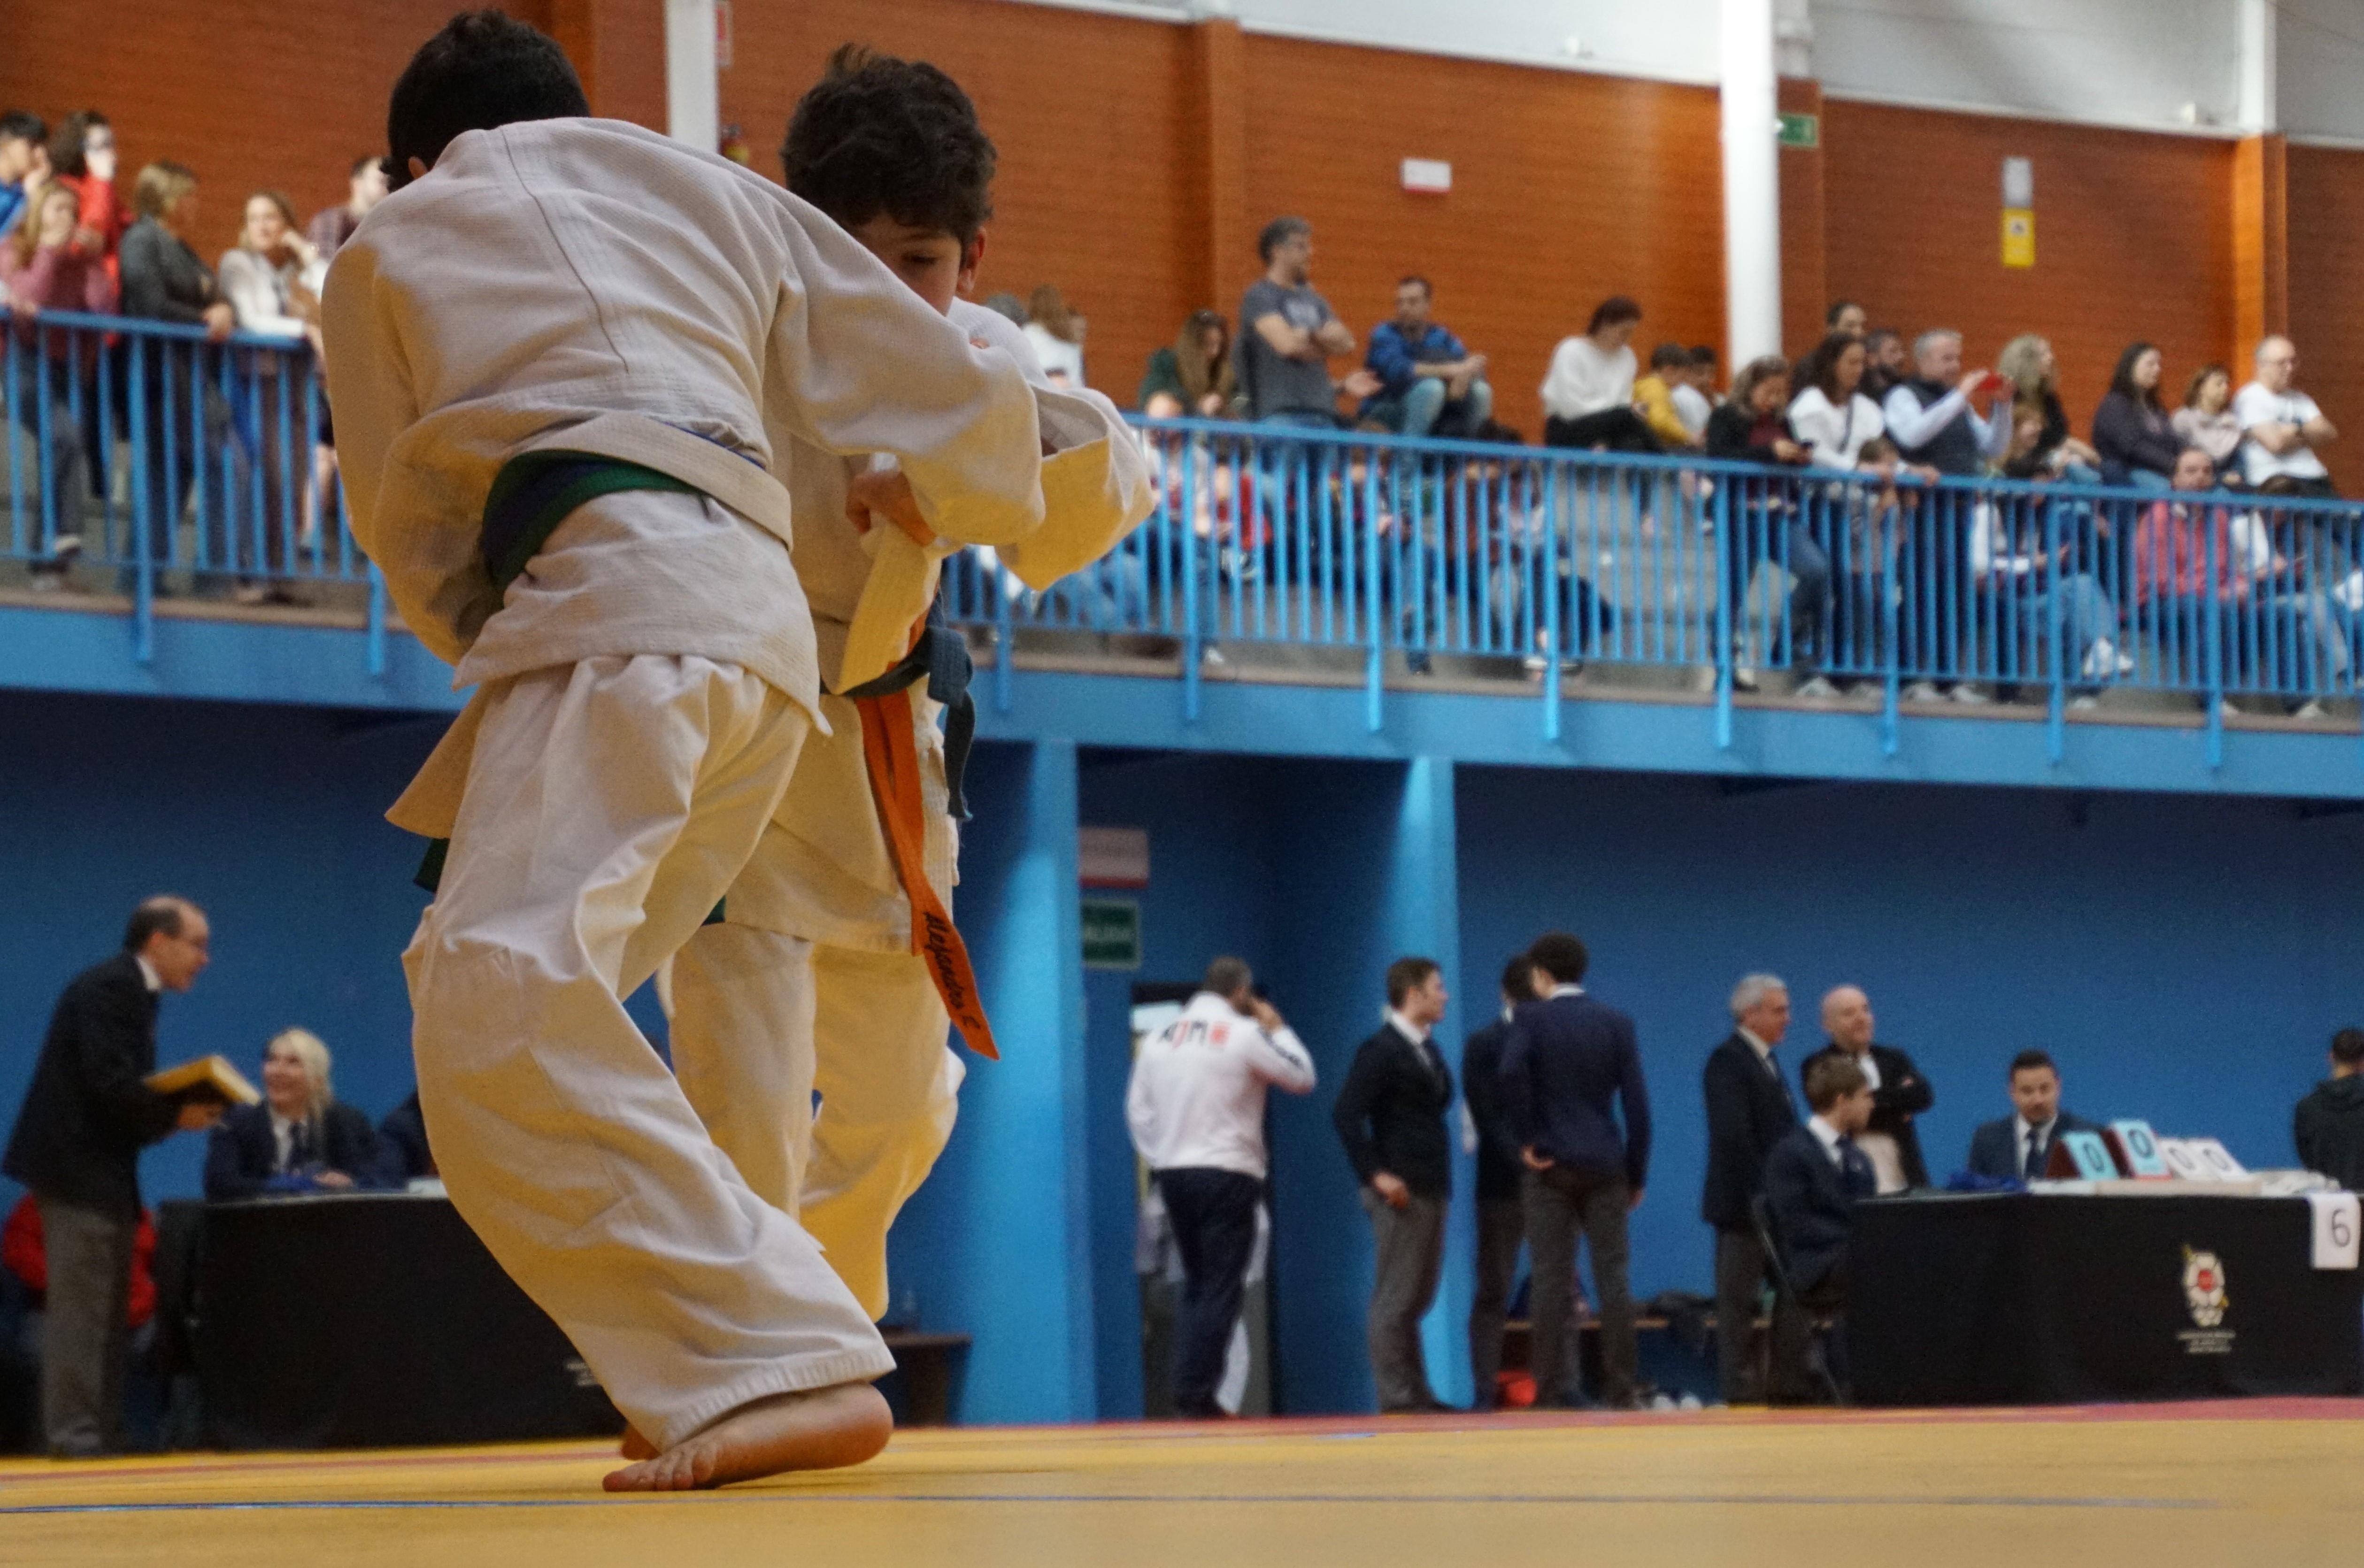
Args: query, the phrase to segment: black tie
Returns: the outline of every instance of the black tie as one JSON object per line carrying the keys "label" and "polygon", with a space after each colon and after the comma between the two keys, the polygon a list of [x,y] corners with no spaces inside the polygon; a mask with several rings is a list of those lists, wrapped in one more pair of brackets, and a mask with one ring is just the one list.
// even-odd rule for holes
{"label": "black tie", "polygon": [[308,1125],[305,1120],[291,1124],[285,1171],[299,1172],[309,1162]]}
{"label": "black tie", "polygon": [[2031,1181],[2041,1178],[2044,1174],[2046,1148],[2041,1129],[2031,1127],[2028,1135],[2028,1144],[2023,1175],[2023,1180]]}

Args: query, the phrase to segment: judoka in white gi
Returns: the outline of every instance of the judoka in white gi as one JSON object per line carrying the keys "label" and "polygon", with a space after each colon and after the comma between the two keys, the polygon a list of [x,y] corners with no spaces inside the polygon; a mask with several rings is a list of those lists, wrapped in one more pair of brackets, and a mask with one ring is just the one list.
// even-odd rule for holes
{"label": "judoka in white gi", "polygon": [[[801,1218],[873,1318],[888,1308],[886,1238],[898,1210],[927,1176],[953,1129],[965,1064],[946,1045],[950,1019],[929,964],[914,949],[913,893],[948,911],[956,880],[957,825],[950,812],[938,706],[914,686],[908,714],[890,705],[890,717],[909,727],[917,762],[924,865],[904,873],[881,820],[895,806],[875,796],[855,704],[835,695],[821,699],[830,731],[808,741],[783,806],[726,902],[724,921],[703,928],[679,954],[672,973],[672,1054],[686,1092],[754,1190]],[[1113,407],[1097,394],[1052,390],[1022,333],[1002,317],[955,297],[974,283],[995,154],[964,92],[936,68],[845,50],[797,110],[783,153],[790,188],[809,196],[973,339],[1009,355],[1035,384],[1045,449],[1046,523],[1030,547],[1040,553],[1055,539],[1059,565],[1088,565],[1147,515],[1154,500],[1143,457]],[[853,690],[880,672],[854,645],[856,623],[883,594],[872,551],[899,542],[847,520],[849,488],[864,486],[864,463],[836,457],[785,432],[776,443],[800,521],[794,553],[831,692]],[[924,599],[900,606],[888,646],[899,651]]]}
{"label": "judoka in white gi", "polygon": [[[564,1329],[618,1406],[663,1452],[608,1477],[610,1489],[689,1486],[866,1458],[886,1440],[886,1408],[867,1382],[892,1365],[869,1318],[792,1218],[749,1189],[620,1005],[694,930],[737,877],[778,807],[820,698],[810,619],[788,550],[793,504],[774,473],[780,431],[830,452],[892,452],[913,514],[937,537],[992,542],[1023,558],[1044,514],[1034,397],[1007,358],[979,350],[827,218],[751,172],[626,124],[585,119],[582,90],[554,43],[523,25],[485,11],[458,17],[419,51],[396,89],[388,120],[394,165],[416,181],[385,200],[338,256],[324,300],[329,371],[353,526],[408,627],[478,693],[390,817],[451,844],[439,891],[407,953],[421,1101],[452,1198],[498,1260]],[[496,589],[479,533],[496,474],[524,452],[584,452],[592,473],[639,484],[568,509],[505,593]]]}

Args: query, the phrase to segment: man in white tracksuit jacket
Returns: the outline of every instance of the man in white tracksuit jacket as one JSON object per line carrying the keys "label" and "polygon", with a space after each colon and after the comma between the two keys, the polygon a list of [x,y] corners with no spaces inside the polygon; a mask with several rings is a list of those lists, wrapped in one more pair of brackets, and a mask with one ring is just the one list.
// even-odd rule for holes
{"label": "man in white tracksuit jacket", "polygon": [[1302,1095],[1316,1087],[1310,1055],[1272,1006],[1254,995],[1250,966],[1234,957],[1215,959],[1182,1015],[1140,1046],[1127,1091],[1127,1119],[1136,1151],[1149,1168],[1165,1204],[1186,1274],[1176,1334],[1174,1388],[1177,1412],[1188,1418],[1221,1415],[1216,1394],[1254,1238],[1254,1218],[1268,1169],[1263,1128],[1267,1087]]}

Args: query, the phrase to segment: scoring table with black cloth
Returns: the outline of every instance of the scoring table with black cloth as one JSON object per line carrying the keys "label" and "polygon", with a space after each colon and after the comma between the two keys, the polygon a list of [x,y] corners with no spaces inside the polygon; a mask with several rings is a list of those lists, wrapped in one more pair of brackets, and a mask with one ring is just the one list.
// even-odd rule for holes
{"label": "scoring table with black cloth", "polygon": [[195,1349],[207,1440],[220,1448],[299,1447],[485,1441],[615,1432],[623,1424],[563,1333],[505,1273],[445,1198],[387,1194],[269,1199],[206,1206],[204,1211]]}
{"label": "scoring table with black cloth", "polygon": [[2313,1268],[2313,1215],[2306,1199],[2162,1194],[2134,1195],[2016,1194],[1908,1195],[1866,1202],[1856,1208],[1846,1325],[1855,1397],[1860,1404],[1925,1406],[2364,1393],[2364,1272]]}

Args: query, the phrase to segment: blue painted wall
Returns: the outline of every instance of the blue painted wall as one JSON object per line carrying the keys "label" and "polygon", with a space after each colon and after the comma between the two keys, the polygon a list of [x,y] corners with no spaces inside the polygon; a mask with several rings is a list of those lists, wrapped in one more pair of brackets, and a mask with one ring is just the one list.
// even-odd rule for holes
{"label": "blue painted wall", "polygon": [[1912,1052],[1938,1095],[1920,1131],[1937,1180],[1961,1167],[1975,1124],[2008,1113],[2004,1068],[2018,1049],[2041,1045],[2061,1061],[2067,1106],[2087,1117],[2141,1116],[2165,1134],[2215,1134],[2254,1169],[2291,1163],[2290,1108],[2320,1073],[2332,1029],[2364,1017],[2356,951],[2364,915],[2364,815],[2306,816],[2292,802],[1868,785],[1810,785],[1729,794],[1701,777],[1468,768],[1459,771],[1464,997],[1483,995],[1507,955],[1552,925],[1581,933],[1594,953],[1590,989],[1635,1016],[1652,1095],[1657,1152],[1634,1237],[1636,1290],[1712,1288],[1712,1236],[1698,1218],[1705,1134],[1699,1076],[1708,1050],[1730,1031],[1724,999],[1744,972],[1767,969],[1788,979],[1798,1016],[1782,1053],[1791,1066],[1824,1041],[1814,1018],[1823,992],[1844,982],[1867,987],[1883,1039]]}
{"label": "blue painted wall", "polygon": [[[321,709],[0,693],[0,823],[6,823],[6,897],[0,899],[0,1115],[12,1122],[57,994],[73,973],[116,951],[130,907],[152,892],[180,892],[207,907],[213,923],[213,963],[188,995],[166,998],[160,1025],[160,1059],[168,1062],[216,1051],[251,1069],[270,1034],[294,1023],[312,1029],[331,1046],[338,1095],[379,1117],[411,1092],[408,1010],[397,959],[425,899],[410,884],[418,843],[380,817],[439,735],[442,720],[411,721]],[[142,1179],[151,1198],[196,1193],[204,1141],[179,1135],[150,1151]]]}

